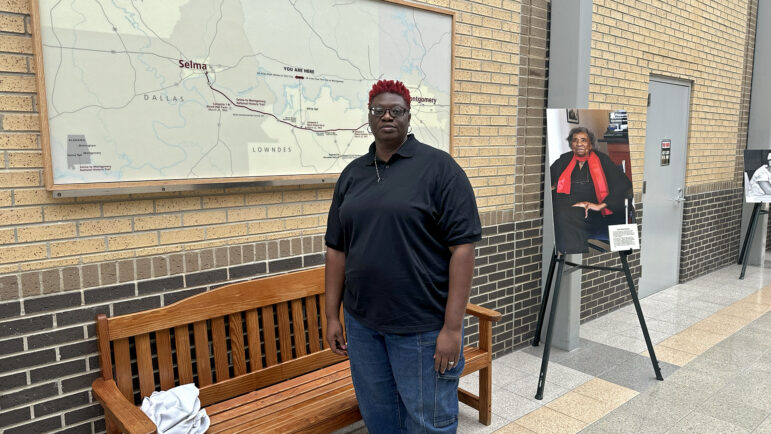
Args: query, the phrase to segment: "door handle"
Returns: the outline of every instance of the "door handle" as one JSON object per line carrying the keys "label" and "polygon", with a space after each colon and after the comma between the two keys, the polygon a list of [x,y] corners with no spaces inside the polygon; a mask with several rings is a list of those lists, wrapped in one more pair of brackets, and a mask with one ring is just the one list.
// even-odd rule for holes
{"label": "door handle", "polygon": [[684,197],[683,190],[682,188],[678,188],[677,191],[677,196],[672,200],[678,205],[686,201],[686,198]]}

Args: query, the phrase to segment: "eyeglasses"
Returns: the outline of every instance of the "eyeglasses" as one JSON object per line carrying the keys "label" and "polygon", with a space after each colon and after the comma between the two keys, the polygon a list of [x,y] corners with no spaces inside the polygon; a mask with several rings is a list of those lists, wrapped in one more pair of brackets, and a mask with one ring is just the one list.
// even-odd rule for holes
{"label": "eyeglasses", "polygon": [[369,108],[369,113],[373,116],[377,117],[381,117],[388,111],[390,115],[394,118],[398,118],[403,116],[409,112],[409,110],[405,108],[398,106],[392,107],[390,109],[378,106]]}

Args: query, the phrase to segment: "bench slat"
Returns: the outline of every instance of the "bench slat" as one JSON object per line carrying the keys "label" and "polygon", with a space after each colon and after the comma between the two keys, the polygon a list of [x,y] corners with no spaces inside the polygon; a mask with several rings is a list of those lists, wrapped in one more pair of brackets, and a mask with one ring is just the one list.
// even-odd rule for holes
{"label": "bench slat", "polygon": [[175,333],[174,331],[177,362],[177,367],[180,385],[191,383],[193,382],[193,373],[191,355],[191,351],[189,339],[189,329],[187,325],[175,327]]}
{"label": "bench slat", "polygon": [[262,368],[262,356],[260,335],[259,318],[256,310],[249,310],[246,314],[247,340],[249,348],[250,368],[250,372],[258,370]]}
{"label": "bench slat", "polygon": [[292,312],[292,325],[294,340],[295,353],[297,357],[303,356],[307,354],[306,345],[306,332],[303,312],[302,299],[298,299],[291,302]]}
{"label": "bench slat", "polygon": [[269,367],[278,364],[277,356],[275,332],[275,325],[272,306],[262,308],[263,331],[265,350],[265,365]]}
{"label": "bench slat", "polygon": [[109,380],[113,379],[113,371],[112,357],[110,349],[109,330],[107,317],[103,314],[98,314],[96,328],[99,350],[99,356],[101,372],[101,375],[104,380]]}
{"label": "bench slat", "polygon": [[228,364],[228,358],[224,319],[223,317],[222,317],[212,319],[211,323],[213,347],[215,362],[216,381],[219,381],[230,378]]}
{"label": "bench slat", "polygon": [[171,349],[170,333],[168,329],[155,332],[158,358],[159,381],[162,390],[166,390],[174,387],[174,374]]}
{"label": "bench slat", "polygon": [[322,347],[325,349],[329,348],[326,337],[326,331],[327,327],[326,314],[325,295],[323,294],[319,297],[320,305],[320,309],[322,340]]}
{"label": "bench slat", "polygon": [[285,362],[293,359],[292,355],[291,330],[290,325],[288,304],[285,302],[277,304],[276,310],[278,323],[280,351],[280,358],[282,362]]}
{"label": "bench slat", "polygon": [[229,322],[231,354],[234,371],[234,376],[239,376],[245,374],[247,370],[245,358],[245,353],[243,336],[244,332],[242,326],[241,313],[236,313],[229,315]]}
{"label": "bench slat", "polygon": [[116,380],[118,387],[121,392],[130,402],[134,402],[133,393],[133,388],[129,342],[128,337],[114,341],[114,348],[116,375]]}
{"label": "bench slat", "polygon": [[305,298],[306,314],[308,324],[307,331],[308,329],[310,352],[315,352],[320,351],[318,327],[318,313],[317,309],[316,296],[309,296]]}
{"label": "bench slat", "polygon": [[198,383],[200,387],[212,384],[212,377],[209,347],[208,342],[208,335],[206,321],[199,321],[194,323],[195,358],[198,377]]}
{"label": "bench slat", "polygon": [[139,380],[141,398],[150,396],[155,389],[155,385],[153,373],[152,355],[150,342],[150,338],[148,334],[143,334],[136,336],[135,341],[137,365]]}

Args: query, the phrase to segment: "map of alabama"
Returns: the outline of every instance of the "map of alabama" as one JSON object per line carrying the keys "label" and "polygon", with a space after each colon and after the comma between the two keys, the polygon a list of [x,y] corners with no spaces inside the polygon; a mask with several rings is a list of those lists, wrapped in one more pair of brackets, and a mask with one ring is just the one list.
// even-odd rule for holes
{"label": "map of alabama", "polygon": [[305,0],[260,2],[221,0],[92,2],[81,0],[40,0],[40,15],[54,184],[136,181],[191,180],[287,175],[338,174],[353,158],[366,153],[372,138],[367,129],[368,91],[374,81],[383,78],[402,80],[413,94],[411,125],[416,136],[431,145],[449,151],[452,54],[452,17],[442,13],[376,0],[336,1]]}

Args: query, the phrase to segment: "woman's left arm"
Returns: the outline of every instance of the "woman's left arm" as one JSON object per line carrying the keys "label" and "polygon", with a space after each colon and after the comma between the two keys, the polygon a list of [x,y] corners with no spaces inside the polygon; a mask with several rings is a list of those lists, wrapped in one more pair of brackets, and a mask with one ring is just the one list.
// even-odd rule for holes
{"label": "woman's left arm", "polygon": [[436,351],[434,356],[435,370],[441,373],[452,367],[449,363],[457,364],[460,359],[462,348],[462,333],[464,316],[470,293],[475,258],[474,243],[469,243],[449,247],[451,254],[449,266],[449,285],[444,324],[437,338]]}

